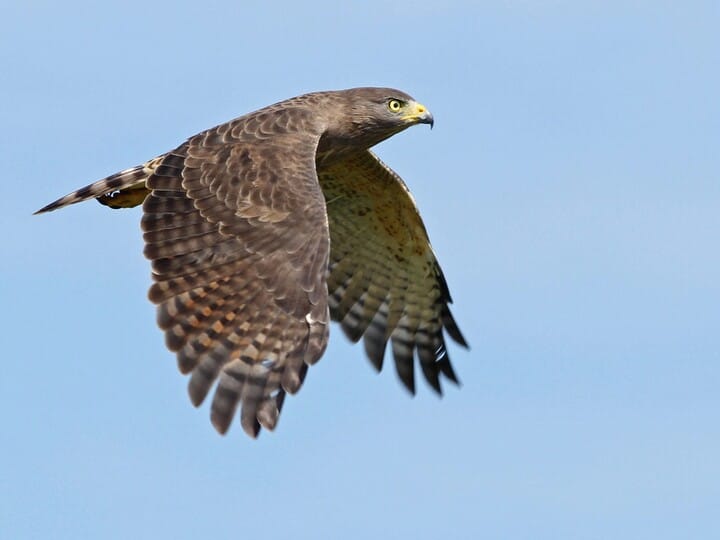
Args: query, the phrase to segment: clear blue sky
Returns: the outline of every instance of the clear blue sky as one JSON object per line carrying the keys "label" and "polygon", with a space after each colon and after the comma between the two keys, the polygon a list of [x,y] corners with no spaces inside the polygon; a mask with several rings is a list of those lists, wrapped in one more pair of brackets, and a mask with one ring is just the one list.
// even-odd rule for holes
{"label": "clear blue sky", "polygon": [[[4,340],[0,390],[0,537],[9,539],[372,538],[625,539],[720,538],[720,55],[718,2],[602,1],[396,2],[4,2],[0,10],[0,156],[2,163],[0,294]],[[377,147],[378,154],[405,178],[416,197],[456,301],[454,312],[473,349],[449,349],[464,384],[439,401],[423,383],[412,400],[389,369],[376,376],[359,347],[350,345],[335,327],[325,358],[313,367],[301,392],[287,401],[278,429],[252,442],[236,424],[225,438],[214,434],[206,407],[194,410],[146,299],[151,270],[142,255],[139,209],[114,212],[91,202],[48,215],[31,217],[32,211],[75,188],[170,149],[191,134],[272,102],[305,92],[363,85],[398,86],[429,106],[436,118],[435,129],[414,128]]]}

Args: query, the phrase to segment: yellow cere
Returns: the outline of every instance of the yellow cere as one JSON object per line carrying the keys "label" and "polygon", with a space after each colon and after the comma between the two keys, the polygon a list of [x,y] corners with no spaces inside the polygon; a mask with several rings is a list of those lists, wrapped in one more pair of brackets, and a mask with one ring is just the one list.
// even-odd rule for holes
{"label": "yellow cere", "polygon": [[403,120],[412,121],[418,119],[418,117],[426,112],[427,110],[425,106],[419,103],[415,102],[411,102],[410,107],[408,107],[405,115],[401,117]]}

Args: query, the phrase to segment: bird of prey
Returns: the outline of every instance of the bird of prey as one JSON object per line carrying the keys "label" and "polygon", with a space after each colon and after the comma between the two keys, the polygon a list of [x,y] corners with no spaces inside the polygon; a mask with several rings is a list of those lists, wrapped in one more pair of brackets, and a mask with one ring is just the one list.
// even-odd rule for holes
{"label": "bird of prey", "polygon": [[398,376],[409,392],[415,393],[414,357],[429,385],[440,395],[440,377],[458,383],[448,356],[443,331],[462,346],[468,347],[449,309],[451,297],[414,200],[403,180],[369,149],[413,124],[433,124],[432,113],[406,93],[389,88],[359,88],[306,94],[274,104],[199,133],[171,151],[75,191],[36,212],[46,212],[92,198],[112,208],[143,206],[144,253],[153,265],[149,299],[157,305],[157,320],[183,374],[190,374],[189,393],[193,405],[201,404],[217,381],[211,407],[211,422],[220,433],[226,433],[239,405],[241,427],[252,437],[275,428],[286,393],[297,393],[309,367],[322,356],[329,338],[329,320],[337,321],[353,343],[363,338],[366,354],[379,372],[389,340]]}

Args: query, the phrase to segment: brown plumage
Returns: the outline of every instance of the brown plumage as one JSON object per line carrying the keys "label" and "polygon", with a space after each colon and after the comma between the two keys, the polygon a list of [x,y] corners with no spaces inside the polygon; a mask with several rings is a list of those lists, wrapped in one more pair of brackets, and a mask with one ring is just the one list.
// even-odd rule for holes
{"label": "brown plumage", "polygon": [[181,372],[190,374],[189,393],[193,405],[201,404],[217,380],[210,417],[218,432],[226,432],[239,404],[241,425],[250,436],[275,427],[286,392],[297,392],[309,367],[321,357],[327,344],[330,319],[338,321],[351,341],[363,339],[368,358],[379,371],[389,340],[399,377],[410,392],[415,392],[414,356],[430,386],[440,394],[440,376],[458,382],[447,355],[443,331],[462,346],[467,346],[449,310],[450,294],[414,202],[404,182],[368,149],[411,125],[434,121],[427,110],[402,91],[382,88],[362,88],[307,94],[272,105],[193,136],[175,150],[73,192],[39,210],[38,214],[92,198],[115,209],[143,204],[145,255],[151,260],[154,281],[148,296],[158,307],[158,324],[165,333],[168,348],[176,353]]}

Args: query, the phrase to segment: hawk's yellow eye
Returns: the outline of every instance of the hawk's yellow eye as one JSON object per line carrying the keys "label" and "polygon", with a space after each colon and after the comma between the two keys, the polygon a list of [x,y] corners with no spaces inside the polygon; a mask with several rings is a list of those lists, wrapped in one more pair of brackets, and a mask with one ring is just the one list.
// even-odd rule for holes
{"label": "hawk's yellow eye", "polygon": [[400,101],[395,99],[391,99],[388,103],[388,108],[393,112],[397,112],[401,109],[402,105]]}

